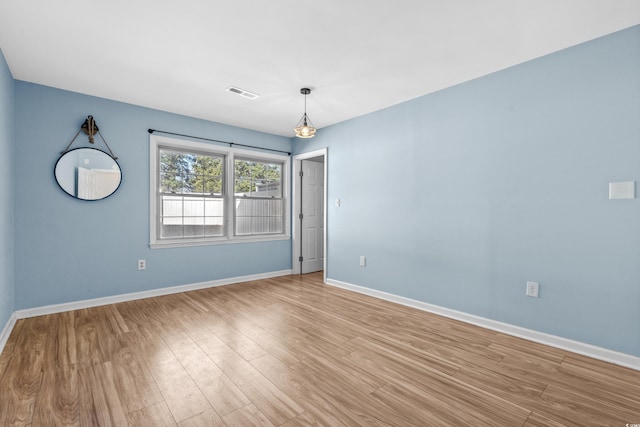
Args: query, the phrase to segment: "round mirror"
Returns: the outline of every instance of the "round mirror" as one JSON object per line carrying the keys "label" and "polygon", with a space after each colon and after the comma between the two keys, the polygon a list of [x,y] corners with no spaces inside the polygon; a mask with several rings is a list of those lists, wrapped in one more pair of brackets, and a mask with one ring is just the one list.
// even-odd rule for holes
{"label": "round mirror", "polygon": [[119,188],[121,181],[121,170],[115,159],[103,151],[93,148],[76,148],[62,154],[55,165],[54,173],[58,185],[68,194],[75,198],[83,200],[98,200],[103,199],[111,195]]}

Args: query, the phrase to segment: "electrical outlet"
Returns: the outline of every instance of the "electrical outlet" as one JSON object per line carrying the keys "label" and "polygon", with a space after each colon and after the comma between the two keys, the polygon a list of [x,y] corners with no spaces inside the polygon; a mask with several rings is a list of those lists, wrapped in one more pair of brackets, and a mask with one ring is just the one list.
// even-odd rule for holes
{"label": "electrical outlet", "polygon": [[526,296],[535,297],[533,298],[538,298],[539,290],[539,283],[533,282],[529,282],[528,280],[526,290]]}
{"label": "electrical outlet", "polygon": [[360,256],[359,264],[361,267],[365,267],[366,265],[366,257],[364,256]]}
{"label": "electrical outlet", "polygon": [[139,259],[138,262],[138,270],[145,270],[146,268],[146,260],[142,259]]}

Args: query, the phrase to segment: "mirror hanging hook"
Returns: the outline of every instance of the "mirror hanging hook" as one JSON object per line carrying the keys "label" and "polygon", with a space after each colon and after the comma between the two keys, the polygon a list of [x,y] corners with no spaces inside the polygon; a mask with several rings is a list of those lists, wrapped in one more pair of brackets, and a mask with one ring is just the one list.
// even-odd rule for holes
{"label": "mirror hanging hook", "polygon": [[98,131],[99,133],[99,129],[92,115],[89,115],[81,127],[81,129],[84,133],[88,135],[88,139],[91,144],[95,143],[94,136]]}
{"label": "mirror hanging hook", "polygon": [[69,151],[70,147],[78,136],[81,131],[88,135],[89,143],[94,144],[95,140],[94,135],[95,137],[96,132],[100,137],[107,148],[111,157],[117,160],[117,157],[113,153],[110,147],[100,132],[98,127],[92,115],[89,115],[73,138],[67,146],[61,153],[63,154]]}

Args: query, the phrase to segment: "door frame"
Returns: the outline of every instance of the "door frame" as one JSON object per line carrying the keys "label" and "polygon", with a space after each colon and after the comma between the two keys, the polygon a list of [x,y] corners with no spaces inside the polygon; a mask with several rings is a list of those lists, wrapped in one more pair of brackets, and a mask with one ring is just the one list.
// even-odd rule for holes
{"label": "door frame", "polygon": [[325,148],[292,156],[292,203],[291,207],[292,217],[292,274],[301,274],[300,262],[299,260],[300,254],[301,222],[298,216],[299,212],[297,208],[302,196],[299,175],[301,170],[302,160],[306,160],[311,158],[324,157],[324,192],[323,196],[324,208],[323,228],[324,226],[323,239],[323,282],[326,283],[327,273],[327,221],[328,159],[328,150],[325,146]]}

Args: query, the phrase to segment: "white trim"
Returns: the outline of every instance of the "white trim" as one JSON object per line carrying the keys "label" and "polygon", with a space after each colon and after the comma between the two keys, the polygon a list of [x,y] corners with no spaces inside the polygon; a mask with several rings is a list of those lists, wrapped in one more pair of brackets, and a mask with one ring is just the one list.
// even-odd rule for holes
{"label": "white trim", "polygon": [[290,235],[274,234],[270,235],[268,234],[263,237],[259,235],[253,235],[248,237],[240,236],[236,236],[234,239],[222,238],[214,240],[198,240],[174,241],[162,241],[162,243],[149,244],[150,249],[179,248],[179,247],[194,246],[223,245],[227,244],[250,243],[255,243],[285,240],[290,240]]}
{"label": "white trim", "polygon": [[74,310],[136,300],[190,291],[239,283],[282,276],[290,275],[292,270],[277,271],[223,279],[156,289],[145,291],[79,301],[18,310],[14,312],[14,316],[18,319],[34,317],[43,315],[59,313]]}
{"label": "white trim", "polygon": [[640,371],[640,357],[607,349],[589,344],[513,325],[470,314],[408,298],[328,278],[325,282],[329,285],[363,294],[435,314],[510,335],[593,358]]}
{"label": "white trim", "polygon": [[298,261],[300,254],[300,221],[295,213],[295,207],[301,195],[301,189],[296,178],[301,170],[301,160],[322,156],[324,159],[323,167],[324,167],[324,216],[323,254],[324,258],[323,267],[323,283],[327,281],[327,236],[328,230],[327,226],[328,200],[328,148],[321,149],[296,155],[292,157],[292,189],[291,194],[293,213],[290,215],[292,227],[292,270],[293,274],[300,274],[300,262]]}
{"label": "white trim", "polygon": [[15,312],[13,312],[4,328],[0,334],[0,354],[3,350],[16,323],[17,317]]}

